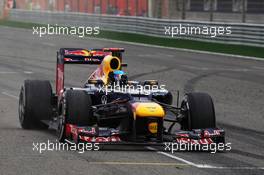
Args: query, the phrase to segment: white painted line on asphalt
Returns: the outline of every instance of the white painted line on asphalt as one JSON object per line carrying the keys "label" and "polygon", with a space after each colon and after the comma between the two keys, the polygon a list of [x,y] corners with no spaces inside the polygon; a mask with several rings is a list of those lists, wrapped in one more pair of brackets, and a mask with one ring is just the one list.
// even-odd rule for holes
{"label": "white painted line on asphalt", "polygon": [[214,68],[202,67],[198,67],[187,65],[181,65],[181,67],[182,67],[195,70],[210,71],[223,71],[238,72],[246,72],[250,71],[250,69],[244,68]]}
{"label": "white painted line on asphalt", "polygon": [[214,169],[226,169],[241,170],[264,170],[264,167],[241,167],[243,166],[239,167],[241,166],[235,167],[221,166],[213,166],[209,167],[205,167],[203,168]]}
{"label": "white painted line on asphalt", "polygon": [[0,73],[1,74],[16,74],[18,72],[13,72],[9,71],[11,72],[7,71],[3,71],[1,72]]}
{"label": "white painted line on asphalt", "polygon": [[[1,71],[0,74],[18,74],[21,72],[7,71]],[[34,72],[28,71],[23,71],[24,74],[31,74]]]}
{"label": "white painted line on asphalt", "polygon": [[189,166],[191,165],[181,163],[165,162],[124,162],[116,161],[114,162],[90,162],[87,164],[98,165],[139,165],[146,166],[144,165],[155,166]]}
{"label": "white painted line on asphalt", "polygon": [[182,65],[180,66],[186,68],[190,69],[199,70],[206,71],[211,69],[212,68],[203,67],[199,67],[187,65]]}
{"label": "white painted line on asphalt", "polygon": [[140,57],[144,57],[143,58],[147,57],[154,58],[155,57],[156,58],[169,57],[175,57],[175,55],[165,54],[140,54],[136,56]]}
{"label": "white painted line on asphalt", "polygon": [[24,71],[25,74],[32,74],[34,72],[28,71]]}
{"label": "white painted line on asphalt", "polygon": [[74,144],[76,144],[66,139],[65,140],[66,142],[73,145]]}
{"label": "white painted line on asphalt", "polygon": [[196,53],[207,54],[211,55],[215,55],[229,57],[238,58],[247,59],[251,60],[264,61],[264,58],[255,57],[247,56],[238,55],[230,54],[220,53],[205,51],[196,50],[180,48],[177,48],[162,46],[153,45],[149,44],[137,43],[125,41],[121,41],[109,39],[97,38],[88,38],[91,39],[96,40],[107,41],[119,43],[129,44],[132,45],[148,47],[158,48],[162,48],[167,49],[180,51]]}
{"label": "white painted line on asphalt", "polygon": [[176,156],[165,152],[159,151],[156,150],[158,149],[156,149],[152,147],[147,146],[146,148],[153,151],[155,151],[157,152],[156,153],[164,155],[173,159],[177,160],[181,162],[183,162],[187,164],[195,167],[200,168],[201,166],[200,164],[196,164],[192,162]]}
{"label": "white painted line on asphalt", "polygon": [[163,56],[170,57],[175,57],[175,55],[166,54]]}
{"label": "white painted line on asphalt", "polygon": [[220,68],[218,69],[214,69],[212,70],[225,71],[229,71],[233,72],[231,71],[236,72],[247,72],[251,70],[244,68],[245,69],[235,68],[234,69],[228,68]]}
{"label": "white painted line on asphalt", "polygon": [[162,151],[158,151],[158,150],[152,147],[147,146],[146,148],[149,150],[156,151],[156,153],[161,154],[165,156],[179,161],[187,164],[197,168],[208,169],[229,169],[246,170],[264,170],[264,167],[242,167],[244,166],[239,167],[235,167],[221,166],[215,166],[207,164],[197,164],[187,160],[179,157]]}
{"label": "white painted line on asphalt", "polygon": [[53,47],[55,46],[55,44],[47,42],[44,42],[41,44]]}
{"label": "white painted line on asphalt", "polygon": [[11,94],[7,92],[2,92],[2,94],[12,98],[14,98],[18,100],[19,98],[19,97]]}
{"label": "white painted line on asphalt", "polygon": [[252,68],[257,69],[264,70],[264,67],[253,66]]}
{"label": "white painted line on asphalt", "polygon": [[149,57],[158,57],[156,55],[146,54],[140,54],[136,56],[140,57],[144,57],[142,58]]}

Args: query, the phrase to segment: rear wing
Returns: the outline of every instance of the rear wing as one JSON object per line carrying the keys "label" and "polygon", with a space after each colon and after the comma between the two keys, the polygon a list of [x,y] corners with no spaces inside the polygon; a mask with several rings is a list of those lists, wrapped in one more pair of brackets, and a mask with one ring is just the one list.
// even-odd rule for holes
{"label": "rear wing", "polygon": [[124,51],[124,49],[122,48],[109,48],[97,49],[93,49],[73,48],[61,48],[58,53],[58,59],[59,63],[68,64],[100,64],[104,58],[104,57],[108,55],[112,55],[118,57],[122,62],[122,54]]}
{"label": "rear wing", "polygon": [[[122,64],[122,53],[124,52],[124,48],[111,48],[93,49],[73,48],[61,48],[57,53],[57,57],[56,78],[56,93],[59,97],[63,91],[64,87],[64,65],[67,64],[95,64],[100,65],[103,60],[105,56],[110,55],[118,57]],[[125,64],[122,66],[126,66]]]}

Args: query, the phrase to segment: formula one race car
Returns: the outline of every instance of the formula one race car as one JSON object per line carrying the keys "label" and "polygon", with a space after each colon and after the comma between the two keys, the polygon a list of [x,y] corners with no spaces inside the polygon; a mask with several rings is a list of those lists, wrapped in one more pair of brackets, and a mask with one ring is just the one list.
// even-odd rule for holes
{"label": "formula one race car", "polygon": [[[24,85],[22,86],[19,98],[19,118],[22,128],[27,129],[47,129],[48,127],[56,129],[59,141],[72,140],[76,142],[109,143],[136,143],[151,144],[169,142],[188,142],[201,144],[224,143],[224,130],[216,127],[215,114],[213,101],[209,95],[205,93],[187,93],[179,105],[179,93],[177,96],[177,106],[172,106],[172,94],[155,80],[137,81],[131,81],[122,68],[128,65],[122,63],[123,48],[84,49],[74,48],[62,48],[57,53],[56,86],[56,93],[53,94],[51,85],[49,81],[37,80],[25,80]],[[99,65],[82,87],[72,87],[68,88],[64,87],[64,64],[95,64]],[[177,130],[173,129],[176,123],[179,123],[181,127]]]}

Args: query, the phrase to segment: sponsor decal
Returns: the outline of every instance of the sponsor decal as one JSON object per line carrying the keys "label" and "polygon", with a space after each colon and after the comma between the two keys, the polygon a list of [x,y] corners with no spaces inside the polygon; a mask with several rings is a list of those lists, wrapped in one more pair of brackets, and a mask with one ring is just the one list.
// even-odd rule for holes
{"label": "sponsor decal", "polygon": [[96,129],[95,127],[89,127],[85,128],[79,129],[79,132],[90,135],[96,135],[97,134]]}
{"label": "sponsor decal", "polygon": [[221,134],[219,130],[212,130],[211,132],[208,130],[204,130],[204,137],[218,136],[221,135]]}
{"label": "sponsor decal", "polygon": [[153,134],[157,133],[157,130],[158,126],[157,122],[152,122],[148,124],[148,130]]}
{"label": "sponsor decal", "polygon": [[90,56],[90,52],[86,50],[75,50],[71,51],[69,50],[65,50],[65,55],[73,55],[86,56]]}
{"label": "sponsor decal", "polygon": [[80,136],[80,140],[81,139],[87,142],[94,142],[98,143],[103,142],[120,142],[121,140],[118,136],[102,137],[94,137]]}

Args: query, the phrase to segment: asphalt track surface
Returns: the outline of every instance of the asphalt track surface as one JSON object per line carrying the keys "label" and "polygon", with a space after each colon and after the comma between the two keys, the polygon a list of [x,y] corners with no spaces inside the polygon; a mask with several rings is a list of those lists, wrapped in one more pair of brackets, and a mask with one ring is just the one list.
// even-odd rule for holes
{"label": "asphalt track surface", "polygon": [[[1,27],[0,32],[0,174],[113,174],[117,175],[140,174],[222,174],[264,174],[264,168],[264,62],[230,57],[180,51],[139,46],[99,40],[83,39],[75,37],[53,36],[40,38],[32,35],[32,31],[29,30]],[[89,48],[114,47],[123,47],[127,50],[123,58],[128,64],[129,77],[133,79],[157,79],[175,94],[178,89],[182,95],[184,92],[197,91],[208,92],[214,99],[218,125],[226,130],[226,141],[231,143],[232,151],[213,154],[206,152],[178,152],[174,153],[150,151],[148,146],[138,148],[130,146],[123,148],[116,147],[99,151],[88,151],[81,153],[74,151],[45,151],[41,154],[33,148],[33,143],[49,142],[56,142],[56,137],[53,131],[22,130],[19,124],[17,110],[19,89],[25,79],[49,79],[54,87],[56,52],[60,47],[85,47]],[[71,86],[79,86],[83,83],[95,66],[85,65],[75,66],[67,66],[66,85]]]}

